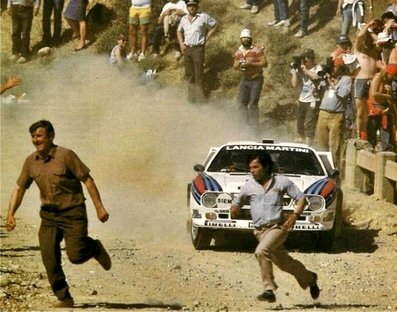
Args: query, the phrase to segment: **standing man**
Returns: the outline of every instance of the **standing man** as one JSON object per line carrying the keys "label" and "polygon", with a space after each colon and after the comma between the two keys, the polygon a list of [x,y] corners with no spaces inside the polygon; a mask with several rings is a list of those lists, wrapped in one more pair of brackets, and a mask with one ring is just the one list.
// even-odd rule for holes
{"label": "standing man", "polygon": [[99,240],[95,240],[88,236],[88,222],[84,195],[81,183],[82,181],[85,185],[95,206],[98,218],[102,222],[107,222],[109,215],[102,203],[98,190],[89,170],[73,151],[53,144],[55,132],[52,124],[46,120],[41,120],[32,124],[29,129],[36,151],[27,157],[10,200],[6,223],[6,229],[11,232],[16,226],[15,214],[22,202],[25,192],[34,181],[40,190],[41,204],[40,216],[42,220],[39,232],[39,241],[42,258],[52,290],[59,301],[53,306],[58,307],[73,307],[74,301],[70,293],[64,272],[61,265],[61,241],[65,239],[66,252],[70,261],[75,264],[81,264],[92,258],[96,259],[105,270],[109,270],[111,266],[111,259]]}
{"label": "standing man", "polygon": [[268,23],[268,26],[272,26],[279,27],[281,26],[288,27],[290,26],[289,13],[288,4],[288,0],[273,0],[274,10],[274,20]]}
{"label": "standing man", "polygon": [[346,107],[350,99],[351,89],[351,79],[348,74],[349,74],[348,67],[344,64],[343,59],[337,58],[334,62],[332,72],[330,77],[327,77],[327,89],[324,94],[320,107],[317,131],[320,150],[325,151],[331,151],[331,152],[335,168],[340,168],[340,155],[342,144],[342,138],[344,127]]}
{"label": "standing man", "polygon": [[311,145],[313,141],[318,117],[318,107],[322,98],[317,94],[318,88],[317,82],[320,77],[316,74],[323,68],[316,64],[314,51],[311,49],[304,49],[302,56],[301,64],[297,64],[297,68],[291,69],[292,78],[291,83],[294,88],[300,88],[300,93],[297,111],[297,128],[298,136],[295,140],[295,142]]}
{"label": "standing man", "polygon": [[363,25],[361,29],[358,33],[355,42],[355,47],[354,52],[357,58],[360,67],[354,82],[354,96],[356,111],[356,135],[362,140],[367,140],[367,127],[368,115],[367,104],[371,80],[378,71],[377,65],[377,61],[380,60],[380,49],[375,42],[378,31],[374,32],[375,22],[371,21],[370,23]]}
{"label": "standing man", "polygon": [[[129,34],[131,51],[127,57],[131,61],[134,57],[139,61],[145,59],[146,52],[148,47],[148,34],[150,22],[151,6],[151,0],[131,0],[131,6],[129,10]],[[138,53],[138,32],[140,32],[141,38],[140,53]]]}
{"label": "standing man", "polygon": [[30,34],[32,25],[33,17],[38,15],[39,11],[40,4],[40,0],[8,0],[7,9],[8,7],[8,13],[11,17],[12,21],[12,54],[9,61],[20,63],[26,63],[29,57],[30,53]]}
{"label": "standing man", "polygon": [[[64,4],[64,0],[43,0],[43,10],[42,23],[43,37],[42,42],[43,40],[43,46],[56,46],[60,44],[61,35],[62,27],[62,15]],[[53,13],[53,35],[51,35],[51,17]]]}
{"label": "standing man", "polygon": [[239,104],[242,110],[247,117],[247,121],[255,127],[257,127],[259,123],[259,113],[258,104],[260,97],[264,80],[263,73],[263,68],[267,66],[267,60],[265,55],[263,49],[253,44],[250,29],[242,29],[240,36],[241,45],[235,54],[233,68],[240,71],[241,75],[240,88],[238,99]]}
{"label": "standing man", "polygon": [[218,24],[216,20],[203,12],[198,12],[198,2],[195,0],[189,0],[187,6],[188,14],[182,17],[177,30],[177,36],[181,50],[184,54],[185,70],[185,75],[188,81],[188,101],[192,103],[204,101],[203,86],[203,79],[205,55],[205,45],[216,29]]}
{"label": "standing man", "polygon": [[[241,207],[247,204],[251,204],[251,214],[254,227],[254,234],[259,242],[255,251],[255,255],[260,267],[264,290],[256,299],[263,301],[275,302],[276,298],[274,292],[278,287],[275,281],[273,271],[273,263],[279,267],[279,269],[293,275],[303,289],[310,288],[311,297],[314,299],[319,298],[320,290],[317,284],[317,274],[307,270],[303,264],[289,256],[288,252],[283,245],[288,236],[288,232],[292,230],[298,217],[299,217],[305,208],[306,202],[305,196],[292,181],[282,175],[272,175],[274,164],[270,156],[266,153],[260,153],[250,158],[249,167],[252,177],[241,187],[241,191],[230,208],[231,218],[236,218],[240,212]],[[290,214],[287,220],[284,219],[283,212],[283,197],[286,192],[296,203],[296,207],[294,213]]]}
{"label": "standing man", "polygon": [[298,38],[302,38],[308,34],[309,18],[309,14],[310,4],[311,0],[300,0],[299,8],[300,12],[301,19],[300,20],[300,28],[299,30],[294,36]]}

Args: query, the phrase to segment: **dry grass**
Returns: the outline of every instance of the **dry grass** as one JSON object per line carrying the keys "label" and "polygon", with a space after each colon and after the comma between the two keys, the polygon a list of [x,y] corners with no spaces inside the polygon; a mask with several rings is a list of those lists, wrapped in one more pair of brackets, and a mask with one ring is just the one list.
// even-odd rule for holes
{"label": "dry grass", "polygon": [[[237,93],[239,78],[239,74],[231,68],[234,53],[239,45],[239,34],[242,28],[249,27],[254,35],[254,41],[259,45],[264,46],[270,64],[265,73],[265,85],[260,105],[262,112],[266,115],[283,120],[293,117],[291,108],[297,99],[296,91],[290,87],[289,63],[292,57],[306,47],[314,49],[319,63],[323,63],[335,45],[334,41],[340,29],[341,18],[334,16],[337,0],[314,0],[310,12],[310,35],[301,39],[297,39],[292,36],[299,28],[298,0],[290,0],[290,14],[292,24],[290,28],[276,31],[266,26],[267,22],[273,19],[273,8],[272,1],[266,0],[261,10],[256,16],[238,8],[243,0],[216,1],[201,0],[201,8],[219,21],[219,28],[217,32],[208,44],[206,51],[206,88],[215,97],[234,98]],[[94,49],[97,53],[108,54],[115,43],[114,39],[117,33],[127,33],[128,27],[126,22],[129,2],[122,2],[114,0],[105,0],[100,2],[112,10],[112,20],[108,27],[95,37]],[[150,57],[140,64],[142,69],[155,68],[160,71],[159,80],[161,84],[179,84],[183,82],[183,61],[176,62],[170,54],[158,60]],[[4,11],[1,18],[1,53],[2,69],[7,69],[7,59],[10,53],[10,18]],[[34,20],[32,31],[32,47],[41,40],[41,12]],[[380,16],[388,0],[373,0],[375,7],[375,15]],[[159,1],[154,1],[153,16],[154,22],[163,3]],[[69,28],[64,21],[64,30]],[[97,2],[91,1],[90,8]],[[355,34],[351,34],[353,40]]]}

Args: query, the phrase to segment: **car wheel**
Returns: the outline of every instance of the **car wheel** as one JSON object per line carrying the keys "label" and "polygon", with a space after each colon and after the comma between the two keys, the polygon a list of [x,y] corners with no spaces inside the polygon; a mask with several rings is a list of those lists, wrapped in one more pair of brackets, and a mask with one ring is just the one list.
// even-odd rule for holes
{"label": "car wheel", "polygon": [[208,249],[210,245],[212,238],[212,231],[208,229],[204,228],[201,228],[193,225],[191,221],[192,226],[191,227],[191,235],[192,243],[195,249],[198,250]]}
{"label": "car wheel", "polygon": [[187,186],[187,203],[186,220],[186,229],[188,233],[191,231],[192,223],[192,214],[190,206],[190,198],[191,186],[190,182]]}
{"label": "car wheel", "polygon": [[341,237],[343,225],[343,215],[342,211],[343,207],[343,193],[339,188],[337,196],[337,204],[336,208],[334,225],[335,229],[335,238],[337,238]]}

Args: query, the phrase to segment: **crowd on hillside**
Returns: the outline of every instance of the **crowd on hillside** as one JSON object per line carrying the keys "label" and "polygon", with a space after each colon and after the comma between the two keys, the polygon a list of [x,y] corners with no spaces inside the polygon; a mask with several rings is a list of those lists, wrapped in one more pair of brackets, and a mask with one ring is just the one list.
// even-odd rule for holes
{"label": "crowd on hillside", "polygon": [[[397,0],[385,8],[382,16],[374,16],[371,0],[367,8],[364,0],[338,0],[336,15],[341,16],[341,31],[336,40],[336,47],[323,66],[317,64],[314,50],[307,48],[291,62],[291,85],[300,90],[297,108],[297,141],[312,145],[315,141],[321,149],[332,151],[336,166],[339,166],[340,149],[345,139],[356,138],[368,141],[375,150],[395,151],[397,111],[395,101],[397,97],[397,47]],[[128,36],[121,34],[116,37],[117,43],[111,51],[109,60],[111,65],[121,66],[129,61],[141,61],[151,54],[154,58],[163,55],[170,49],[174,49],[176,61],[184,56],[185,74],[189,87],[188,98],[189,102],[202,102],[204,98],[203,89],[203,75],[205,59],[205,45],[217,28],[219,22],[205,12],[200,11],[198,0],[169,0],[164,5],[150,35],[149,28],[151,21],[151,0],[131,0],[128,23]],[[253,44],[252,35],[250,29],[243,29],[240,35],[241,45],[236,52],[233,68],[242,73],[238,101],[248,121],[255,126],[259,121],[258,103],[261,96],[263,81],[263,68],[268,65],[263,49]],[[86,48],[87,27],[86,18],[87,0],[71,0],[63,11],[63,0],[43,0],[43,46],[55,46],[60,43],[62,16],[67,20],[77,41],[76,52]],[[9,60],[24,63],[28,60],[30,51],[30,33],[33,16],[37,15],[41,0],[8,0],[9,13],[12,18],[12,54]],[[274,20],[268,22],[269,27],[290,27],[288,0],[274,0]],[[309,0],[299,0],[300,18],[300,31],[294,35],[299,38],[308,35]],[[250,9],[252,14],[257,14],[261,6],[261,0],[246,0],[241,6],[242,10]],[[51,32],[51,18],[54,22]]]}
{"label": "crowd on hillside", "polygon": [[[370,143],[373,151],[396,151],[397,87],[397,0],[385,8],[380,17],[373,16],[372,6],[366,9],[363,1],[339,0],[337,14],[343,13],[341,33],[336,39],[336,45],[335,50],[331,52],[324,65],[317,65],[314,51],[308,48],[304,49],[303,53],[295,58],[291,64],[292,86],[300,89],[297,113],[297,142],[305,142],[311,146],[315,140],[320,150],[331,150],[336,168],[340,166],[341,149],[345,140],[351,138],[359,139]],[[350,40],[348,35],[353,32],[348,29],[351,25],[355,26],[354,40]],[[367,23],[364,23],[364,15],[368,13]],[[346,15],[350,13],[350,20]]]}

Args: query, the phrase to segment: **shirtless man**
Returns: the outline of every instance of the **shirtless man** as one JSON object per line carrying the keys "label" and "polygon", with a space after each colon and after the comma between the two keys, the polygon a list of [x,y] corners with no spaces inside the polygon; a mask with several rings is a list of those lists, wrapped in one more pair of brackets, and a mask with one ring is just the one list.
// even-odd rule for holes
{"label": "shirtless man", "polygon": [[377,62],[380,57],[380,50],[375,43],[376,38],[376,34],[374,31],[370,31],[376,22],[372,21],[367,24],[363,25],[356,38],[355,43],[355,54],[360,65],[360,68],[357,74],[354,85],[354,94],[356,109],[356,133],[359,138],[363,140],[367,140],[367,132],[366,132],[368,116],[367,107],[368,94],[369,90],[369,85],[372,78],[378,71]]}

